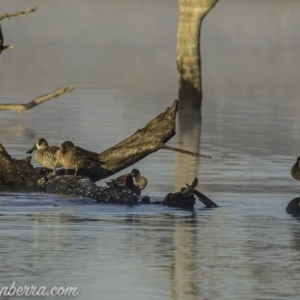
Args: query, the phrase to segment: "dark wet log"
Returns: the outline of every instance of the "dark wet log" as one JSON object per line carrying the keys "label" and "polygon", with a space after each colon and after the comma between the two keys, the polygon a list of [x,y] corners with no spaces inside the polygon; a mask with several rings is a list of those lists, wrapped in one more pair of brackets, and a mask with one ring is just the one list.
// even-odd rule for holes
{"label": "dark wet log", "polygon": [[14,103],[8,104],[0,104],[0,111],[3,110],[11,110],[17,112],[21,116],[23,112],[43,103],[43,102],[54,99],[59,96],[66,93],[73,91],[75,87],[71,85],[65,87],[56,89],[56,90],[47,94],[41,96],[33,100],[26,104],[12,104]]}
{"label": "dark wet log", "polygon": [[[195,195],[196,195],[200,202],[202,202],[207,208],[211,208],[218,207],[218,205],[216,204],[210,199],[202,193],[194,188],[193,191]],[[191,187],[187,184],[186,184],[189,189]]]}
{"label": "dark wet log", "polygon": [[[124,204],[129,205],[151,203],[149,197],[141,198],[136,193],[135,187],[132,187],[130,184],[125,186],[117,184],[107,187],[102,187],[95,184],[90,178],[70,175],[53,175],[52,170],[45,168],[33,168],[31,164],[31,156],[21,160],[12,159],[3,146],[0,143],[0,190],[43,191],[47,193],[54,193],[81,197],[95,199],[100,203],[107,203]],[[195,178],[192,184],[186,188],[182,188],[180,192],[168,194],[163,201],[156,201],[155,204],[162,204],[167,206],[178,207],[188,209],[192,209],[195,203],[196,187],[199,181]]]}
{"label": "dark wet log", "polygon": [[[87,178],[81,178],[70,176],[49,176],[46,191],[50,193],[57,193],[67,195],[71,195],[95,199],[100,203],[108,203],[132,205],[137,204],[145,204],[143,203],[152,204],[148,198],[146,202],[144,198],[141,198],[133,192],[133,190],[125,186],[116,184],[109,187],[102,187],[98,186]],[[195,178],[192,184],[189,188],[183,188],[182,191],[173,194],[169,193],[163,201],[156,201],[155,204],[161,204],[174,207],[186,208],[191,209],[195,205],[194,189],[199,181]]]}
{"label": "dark wet log", "polygon": [[201,203],[202,202],[207,208],[214,208],[219,206],[215,203],[209,198],[202,193],[195,189],[194,192],[197,197]]}
{"label": "dark wet log", "polygon": [[211,10],[218,0],[179,0],[179,18],[177,36],[177,65],[179,76],[179,95],[180,107],[195,108],[201,107],[202,97],[201,66],[200,43],[200,35],[202,22],[207,13]]}
{"label": "dark wet log", "polygon": [[[45,168],[34,168],[31,164],[31,156],[21,160],[12,159],[3,146],[0,143],[0,188],[8,190],[24,189],[32,191],[39,191],[92,198],[100,202],[126,204],[132,204],[137,203],[139,197],[133,193],[129,186],[123,186],[115,185],[111,187],[99,187],[93,182],[111,175],[124,168],[133,164],[147,155],[160,149],[166,149],[165,142],[169,140],[175,133],[175,119],[178,106],[178,101],[174,101],[173,105],[148,123],[143,129],[139,129],[136,133],[115,146],[99,154],[99,158],[106,163],[102,169],[102,167],[84,170],[80,170],[77,177],[73,177],[74,171],[61,169],[54,176],[52,170]],[[195,201],[194,194],[194,190],[198,182],[196,178],[189,188],[183,188],[180,192],[173,194],[169,194],[163,202],[164,205],[189,208],[193,207]],[[179,149],[180,152],[187,152]]]}
{"label": "dark wet log", "polygon": [[16,16],[22,17],[26,17],[28,13],[31,13],[36,11],[38,7],[36,6],[33,7],[29,9],[24,10],[16,12],[8,13],[4,13],[0,15],[0,22],[3,19],[7,18],[10,19],[12,17],[18,17]]}
{"label": "dark wet log", "polygon": [[190,185],[186,184],[188,188],[182,188],[180,192],[174,193],[169,193],[165,198],[163,202],[164,205],[171,206],[186,208],[190,208],[194,206],[196,198],[195,199],[195,195],[201,203],[202,202],[207,208],[214,208],[219,206],[216,204],[211,200],[203,194],[197,190],[196,189],[197,184],[198,186],[198,181],[196,177],[193,181],[192,185]]}
{"label": "dark wet log", "polygon": [[0,144],[0,186],[9,186],[13,185],[22,188],[27,187],[31,187],[34,185],[34,181],[32,177],[31,172],[33,170],[33,166],[31,164],[31,157],[29,156],[21,160],[17,160],[12,158],[11,157],[3,146],[4,145]]}
{"label": "dark wet log", "polygon": [[163,201],[163,205],[175,207],[188,208],[192,208],[194,205],[196,200],[194,196],[194,190],[198,183],[198,182],[197,178],[195,178],[192,184],[187,188],[182,188],[181,191],[174,193],[169,193],[165,198]]}
{"label": "dark wet log", "polygon": [[83,197],[87,198],[96,199],[100,203],[106,203],[125,204],[129,205],[138,204],[139,196],[134,193],[128,188],[124,186],[118,185],[111,187],[102,187],[98,186],[88,178],[83,178],[71,176],[50,176],[46,185],[46,192],[53,193]]}

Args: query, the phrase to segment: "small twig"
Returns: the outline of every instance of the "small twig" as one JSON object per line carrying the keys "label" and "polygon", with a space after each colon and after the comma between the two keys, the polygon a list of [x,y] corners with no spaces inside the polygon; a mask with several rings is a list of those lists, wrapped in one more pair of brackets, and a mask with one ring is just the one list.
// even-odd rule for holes
{"label": "small twig", "polygon": [[70,92],[74,90],[76,88],[72,85],[57,89],[54,91],[39,97],[26,104],[0,104],[0,111],[3,110],[12,110],[16,112],[21,116],[24,110],[28,110],[44,102],[55,98],[62,94]]}
{"label": "small twig", "polygon": [[195,177],[191,185],[187,185],[186,183],[187,187],[187,188],[182,191],[181,190],[181,194],[187,197],[188,197],[192,195],[193,195],[195,189],[198,184],[198,179],[196,178]]}
{"label": "small twig", "polygon": [[38,7],[36,6],[34,7],[33,7],[29,9],[21,11],[10,13],[5,13],[0,15],[0,20],[4,19],[5,18],[11,19],[9,18],[18,16],[22,17],[26,17],[28,13],[34,12],[36,11]]}
{"label": "small twig", "polygon": [[211,156],[210,155],[200,154],[196,153],[181,149],[165,145],[166,144],[162,144],[161,147],[161,149],[171,150],[174,151],[186,154],[197,157],[203,157],[209,159],[211,159]]}

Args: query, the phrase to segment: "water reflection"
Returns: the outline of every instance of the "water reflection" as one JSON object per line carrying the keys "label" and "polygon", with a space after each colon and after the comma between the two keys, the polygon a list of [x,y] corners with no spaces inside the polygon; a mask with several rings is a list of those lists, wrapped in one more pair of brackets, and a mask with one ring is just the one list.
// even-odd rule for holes
{"label": "water reflection", "polygon": [[[176,143],[177,147],[196,153],[199,153],[200,142],[201,128],[201,114],[200,110],[194,109],[180,109],[178,113],[178,119],[176,131]],[[175,179],[175,190],[179,191],[183,184],[192,182],[197,175],[199,167],[199,158],[179,153],[176,153],[176,159],[175,163],[176,167],[174,171]]]}
{"label": "water reflection", "polygon": [[198,299],[199,295],[199,291],[197,285],[197,263],[196,256],[197,250],[195,245],[197,244],[197,219],[195,214],[193,214],[184,222],[181,220],[174,220],[173,246],[174,248],[172,262],[169,271],[169,279],[171,282],[171,299],[177,300],[178,299],[189,299],[191,300]]}
{"label": "water reflection", "polygon": [[[197,238],[197,219],[195,214],[191,214],[189,222],[182,222],[182,220],[174,221],[173,245],[174,249],[172,260],[172,264],[169,270],[169,278],[171,282],[171,299],[198,299],[199,291],[195,279],[197,275],[196,250],[195,246]],[[180,109],[178,115],[176,138],[176,146],[192,152],[198,153],[199,151],[201,128],[201,115],[200,110]],[[198,170],[199,158],[194,157],[178,153],[176,153],[175,170],[175,190],[180,190],[185,182],[190,183],[197,175]]]}
{"label": "water reflection", "polygon": [[33,130],[27,129],[21,124],[17,125],[13,125],[9,127],[5,127],[1,126],[0,129],[0,135],[2,138],[9,139],[20,137],[26,137],[30,139],[33,139],[35,136],[35,134]]}

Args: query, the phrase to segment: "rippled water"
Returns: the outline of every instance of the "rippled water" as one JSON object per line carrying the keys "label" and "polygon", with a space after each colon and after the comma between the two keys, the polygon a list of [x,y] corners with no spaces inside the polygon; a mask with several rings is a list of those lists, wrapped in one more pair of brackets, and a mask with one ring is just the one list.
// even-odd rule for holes
{"label": "rippled water", "polygon": [[[197,112],[180,111],[177,120],[177,133],[167,144],[211,155],[213,160],[199,159],[163,150],[152,154],[134,165],[147,177],[149,183],[143,194],[160,198],[198,177],[200,190],[221,206],[216,209],[204,209],[198,202],[193,212],[158,206],[145,205],[133,207],[96,204],[93,200],[51,195],[0,192],[0,235],[1,285],[15,285],[58,286],[78,286],[79,299],[297,299],[300,293],[298,276],[299,270],[300,229],[298,220],[285,213],[286,204],[300,193],[300,184],[290,176],[290,168],[299,154],[300,132],[299,69],[297,63],[300,58],[298,33],[300,4],[296,1],[246,1],[224,0],[219,2],[205,20],[202,33],[202,63],[204,94],[202,116]],[[79,1],[39,0],[39,11],[27,17],[1,21],[5,41],[15,45],[15,50],[3,52],[0,58],[1,103],[14,102],[24,103],[64,85],[75,84],[76,90],[26,112],[21,117],[12,112],[0,112],[0,141],[14,158],[23,158],[38,137],[44,137],[53,145],[68,139],[83,147],[100,152],[129,136],[170,105],[177,96],[176,46],[177,1]],[[0,5],[1,12],[12,11],[36,5],[34,1],[3,0]]]}

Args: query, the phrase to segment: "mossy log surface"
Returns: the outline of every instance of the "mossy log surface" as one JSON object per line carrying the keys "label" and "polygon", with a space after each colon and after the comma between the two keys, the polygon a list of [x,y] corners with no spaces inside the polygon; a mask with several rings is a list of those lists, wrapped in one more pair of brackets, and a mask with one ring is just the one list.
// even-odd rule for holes
{"label": "mossy log surface", "polygon": [[[99,154],[99,158],[106,163],[103,168],[99,168],[80,170],[77,177],[73,177],[74,171],[70,170],[61,169],[53,176],[53,170],[45,168],[33,168],[30,156],[20,160],[15,159],[11,157],[2,144],[0,144],[0,190],[43,191],[49,193],[55,193],[69,195],[73,195],[95,199],[99,202],[126,204],[134,204],[141,200],[139,197],[126,187],[117,185],[110,187],[101,187],[95,184],[95,181],[105,178],[133,164],[149,154],[165,147],[165,143],[175,134],[175,120],[179,102],[175,100],[172,106],[168,108],[151,121],[147,123],[145,127],[115,146]],[[190,187],[174,194],[170,193],[166,197],[161,203],[165,205],[189,208],[193,207],[195,202],[194,191],[198,183],[196,178]]]}

